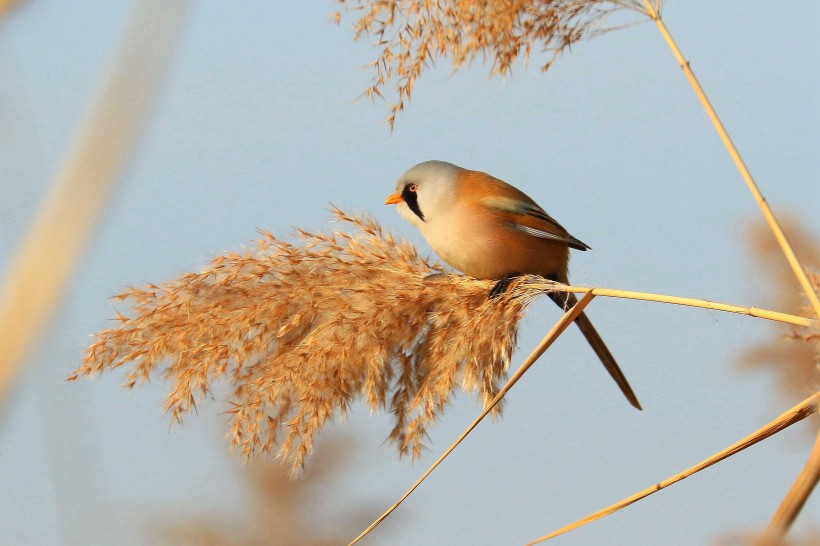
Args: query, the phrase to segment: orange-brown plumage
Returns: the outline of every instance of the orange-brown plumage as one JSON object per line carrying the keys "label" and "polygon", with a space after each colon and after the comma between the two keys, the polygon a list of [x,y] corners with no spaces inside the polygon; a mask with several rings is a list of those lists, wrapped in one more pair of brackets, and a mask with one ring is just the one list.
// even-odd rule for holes
{"label": "orange-brown plumage", "polygon": [[516,188],[481,171],[461,170],[455,178],[456,195],[464,198],[457,198],[459,212],[470,221],[453,223],[453,228],[460,232],[460,236],[471,250],[473,266],[461,270],[467,274],[479,278],[499,279],[505,275],[530,273],[566,283],[569,246],[563,242],[535,237],[510,225],[517,225],[551,233],[564,238],[571,237],[563,227],[556,222],[517,211],[512,204],[522,203],[540,209],[536,202]]}

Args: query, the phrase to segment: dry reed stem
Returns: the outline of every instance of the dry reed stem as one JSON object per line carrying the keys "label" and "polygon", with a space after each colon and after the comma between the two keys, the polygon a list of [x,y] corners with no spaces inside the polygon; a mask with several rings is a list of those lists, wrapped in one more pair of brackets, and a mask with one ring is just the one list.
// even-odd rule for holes
{"label": "dry reed stem", "polygon": [[[654,19],[660,31],[696,94],[733,161],[762,212],[783,253],[799,282],[816,316],[820,318],[820,298],[805,269],[801,264],[775,216],[761,192],[732,140],[691,68],[669,32],[658,11],[654,8],[649,0],[644,0],[650,16]],[[796,516],[796,512],[789,514],[789,518],[785,518],[781,513],[787,505],[792,509],[799,510],[805,500],[798,502],[789,499],[796,489],[792,489],[774,519],[767,532],[766,540],[774,540],[773,532],[777,531],[781,533],[778,539],[782,539],[788,530],[790,524]],[[812,458],[817,457],[813,452],[807,464],[807,469],[815,463]],[[809,494],[816,483],[816,478],[815,483],[807,489],[800,489],[801,493]],[[820,441],[820,432],[817,439]]]}
{"label": "dry reed stem", "polygon": [[128,158],[156,94],[179,28],[182,4],[154,0],[139,3],[131,15],[128,27],[113,59],[68,153],[17,252],[10,261],[5,283],[0,289],[0,399],[15,379],[26,355],[49,320],[83,252],[120,172]]}
{"label": "dry reed stem", "polygon": [[783,323],[806,327],[817,327],[819,322],[816,320],[794,315],[762,309],[755,307],[745,307],[698,299],[630,291],[597,287],[560,286],[553,289],[559,291],[569,291],[577,293],[592,293],[597,296],[610,297],[648,301],[695,307],[757,317]]}
{"label": "dry reed stem", "polygon": [[757,431],[692,467],[643,490],[612,505],[529,543],[534,544],[542,542],[558,536],[616,512],[663,489],[723,460],[775,434],[817,412],[820,404],[820,392],[818,392],[784,413]]}
{"label": "dry reed stem", "polygon": [[806,464],[775,513],[763,535],[759,540],[759,546],[775,546],[782,543],[783,539],[820,479],[820,431],[818,431],[814,446]]}
{"label": "dry reed stem", "polygon": [[337,218],[359,230],[353,235],[341,232],[325,235],[300,231],[301,245],[286,243],[265,232],[253,251],[219,256],[201,273],[184,275],[168,283],[130,289],[116,298],[133,303],[132,315],[117,314],[118,326],[99,332],[72,379],[129,364],[126,387],[130,388],[160,372],[174,383],[165,406],[175,420],[194,409],[216,381],[223,378],[233,385],[230,440],[246,456],[279,448],[279,453],[297,472],[311,451],[315,435],[333,416],[344,415],[358,396],[374,410],[390,410],[395,423],[389,437],[403,455],[420,456],[427,429],[447,407],[457,386],[480,394],[486,405],[497,395],[499,380],[505,377],[515,343],[518,322],[530,300],[544,293],[544,286],[533,287],[533,278],[520,278],[503,296],[490,300],[487,295],[492,283],[449,274],[421,258],[409,243],[395,241],[371,219],[350,217],[336,209]]}
{"label": "dry reed stem", "polygon": [[649,0],[644,0],[648,13],[655,21],[666,42],[670,48],[696,94],[751,193],[758,204],[767,222],[800,284],[810,302],[815,314],[820,318],[820,298],[812,285],[804,268],[799,261],[774,214],[760,190],[728,133],[691,68],[689,63],[684,57],[668,30],[659,12]]}
{"label": "dry reed stem", "polygon": [[474,420],[411,487],[386,511],[347,546],[351,546],[368,534],[394,511],[443,461],[490,412],[502,399],[506,394],[566,329],[592,300],[594,296],[591,292],[587,292],[578,302],[564,314],[548,333],[494,398]]}
{"label": "dry reed stem", "polygon": [[[518,57],[528,60],[534,46],[550,56],[541,67],[542,71],[548,70],[562,52],[581,40],[599,35],[615,28],[604,26],[605,19],[615,11],[628,9],[649,16],[639,0],[514,0],[502,2],[487,2],[479,0],[445,0],[429,1],[407,0],[339,0],[346,10],[359,13],[354,29],[356,41],[364,36],[376,38],[374,46],[381,49],[378,59],[372,63],[375,71],[371,85],[363,96],[383,98],[382,89],[395,79],[395,98],[387,121],[392,129],[397,114],[410,99],[416,81],[424,69],[440,58],[450,58],[454,70],[479,58],[492,60],[491,74],[508,75]],[[337,13],[335,19],[340,21],[342,13]]]}
{"label": "dry reed stem", "polygon": [[[758,542],[762,546],[774,546],[781,543],[820,479],[820,429],[818,429],[814,445],[807,462],[790,489],[787,493]],[[820,386],[820,327],[808,332],[792,332],[791,341],[799,343],[799,347],[808,346],[808,353],[813,353],[813,373],[810,377],[810,381],[814,383],[815,387]],[[809,273],[810,279],[815,287],[820,287],[820,275]],[[811,366],[811,360],[807,363]]]}

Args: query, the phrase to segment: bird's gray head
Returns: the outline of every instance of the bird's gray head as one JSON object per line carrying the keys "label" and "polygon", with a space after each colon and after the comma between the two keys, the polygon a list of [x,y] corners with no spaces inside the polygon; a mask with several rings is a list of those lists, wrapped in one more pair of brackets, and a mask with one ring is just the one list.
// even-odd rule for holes
{"label": "bird's gray head", "polygon": [[463,169],[453,164],[442,161],[432,160],[420,163],[407,171],[400,177],[396,185],[396,192],[388,198],[388,202],[396,203],[399,214],[418,227],[436,217],[451,206],[456,193],[456,177]]}

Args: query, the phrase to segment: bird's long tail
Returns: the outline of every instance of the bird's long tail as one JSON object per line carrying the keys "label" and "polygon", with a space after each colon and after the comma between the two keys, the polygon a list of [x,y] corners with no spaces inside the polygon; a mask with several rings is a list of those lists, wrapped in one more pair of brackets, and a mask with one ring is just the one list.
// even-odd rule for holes
{"label": "bird's long tail", "polygon": [[[581,313],[576,319],[575,322],[586,339],[601,361],[608,372],[617,384],[631,405],[642,411],[642,407],[615,359],[585,313]],[[549,295],[553,301],[566,311],[578,302],[575,294],[556,292]]]}

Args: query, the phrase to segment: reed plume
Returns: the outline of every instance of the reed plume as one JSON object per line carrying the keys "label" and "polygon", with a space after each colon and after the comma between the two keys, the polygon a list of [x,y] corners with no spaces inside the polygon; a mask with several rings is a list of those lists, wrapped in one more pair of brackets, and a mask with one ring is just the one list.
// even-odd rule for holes
{"label": "reed plume", "polygon": [[[773,372],[780,393],[790,399],[798,399],[806,396],[807,392],[820,389],[820,331],[816,328],[785,328],[780,326],[765,340],[754,345],[743,353],[743,366],[747,369],[769,369]],[[813,308],[795,278],[788,264],[783,258],[777,243],[765,224],[754,225],[750,235],[755,262],[762,266],[765,278],[777,280],[761,285],[769,304],[793,313],[799,313],[810,318],[814,313]],[[800,223],[793,219],[788,219],[783,224],[795,251],[800,254],[802,262],[807,269],[807,275],[815,290],[820,290],[820,252],[818,242]]]}
{"label": "reed plume", "polygon": [[372,410],[390,410],[395,424],[389,436],[402,455],[420,456],[428,426],[443,412],[457,387],[479,394],[486,405],[498,391],[498,381],[505,376],[516,341],[517,325],[529,301],[545,291],[543,279],[522,277],[500,298],[487,298],[492,283],[449,273],[420,257],[414,247],[405,241],[397,241],[369,217],[351,217],[335,209],[336,218],[353,228],[353,233],[337,231],[329,235],[299,231],[300,244],[287,243],[264,231],[253,250],[217,256],[203,272],[186,274],[166,283],[127,290],[115,298],[132,304],[129,314],[117,314],[118,326],[99,332],[71,379],[127,365],[125,386],[130,389],[160,372],[173,383],[165,407],[176,421],[192,410],[218,380],[224,378],[232,384],[230,439],[246,457],[278,447],[279,455],[298,472],[312,449],[314,438],[325,423],[337,415],[344,416],[356,398],[361,397]]}
{"label": "reed plume", "polygon": [[377,498],[365,499],[334,508],[326,513],[321,508],[317,510],[329,487],[338,486],[338,477],[350,473],[350,464],[355,460],[360,442],[352,436],[330,434],[323,442],[311,460],[311,471],[300,480],[289,479],[287,469],[268,458],[256,458],[238,473],[240,505],[249,507],[246,512],[223,512],[203,513],[164,507],[149,519],[146,526],[147,544],[165,544],[177,546],[258,546],[276,544],[308,546],[323,546],[344,544],[346,536],[366,522]]}
{"label": "reed plume", "polygon": [[[512,0],[508,1],[450,0],[423,3],[416,0],[339,0],[347,11],[359,14],[354,26],[354,40],[372,36],[381,53],[373,63],[375,76],[363,95],[373,98],[383,97],[382,88],[394,81],[396,98],[390,106],[389,125],[393,127],[397,113],[403,109],[405,101],[410,99],[415,82],[425,68],[439,58],[449,58],[456,70],[480,57],[492,62],[491,74],[508,75],[518,57],[528,60],[534,48],[539,48],[548,57],[541,65],[542,72],[548,70],[560,55],[577,42],[620,27],[606,26],[605,19],[615,11],[630,10],[649,16],[641,0]],[[655,8],[659,10],[661,2],[656,0]],[[341,20],[341,13],[336,13],[336,21]]]}

